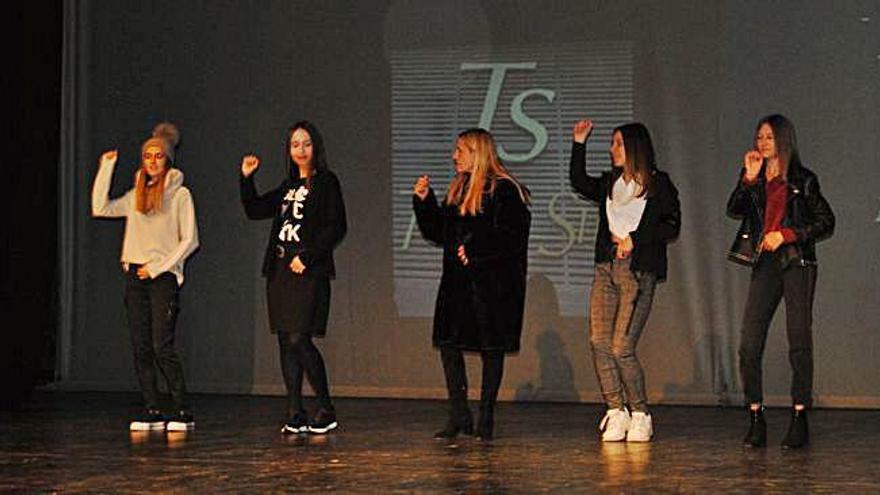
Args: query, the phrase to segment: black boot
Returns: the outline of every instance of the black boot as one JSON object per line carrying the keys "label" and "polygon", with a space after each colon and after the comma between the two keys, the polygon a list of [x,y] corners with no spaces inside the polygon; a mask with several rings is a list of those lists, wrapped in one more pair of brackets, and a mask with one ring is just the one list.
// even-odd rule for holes
{"label": "black boot", "polygon": [[765,411],[762,405],[760,408],[756,410],[750,409],[750,426],[747,434],[744,439],[745,446],[750,447],[766,447],[766,431],[767,427],[763,412]]}
{"label": "black boot", "polygon": [[489,400],[481,400],[480,406],[478,423],[476,435],[477,439],[484,441],[492,440],[494,436],[494,419],[495,399]]}
{"label": "black boot", "polygon": [[481,353],[481,357],[483,362],[483,368],[481,388],[480,411],[476,435],[479,440],[486,441],[492,440],[494,436],[494,411],[503,373],[504,355],[502,351],[486,351]]}
{"label": "black boot", "polygon": [[782,443],[782,448],[801,448],[809,443],[809,438],[806,409],[794,409],[791,419],[790,425],[786,436]]}
{"label": "black boot", "polygon": [[434,439],[451,439],[456,437],[460,434],[473,435],[473,420],[472,415],[467,403],[467,397],[466,392],[460,393],[450,394],[449,403],[449,419],[444,429],[439,431],[434,434]]}

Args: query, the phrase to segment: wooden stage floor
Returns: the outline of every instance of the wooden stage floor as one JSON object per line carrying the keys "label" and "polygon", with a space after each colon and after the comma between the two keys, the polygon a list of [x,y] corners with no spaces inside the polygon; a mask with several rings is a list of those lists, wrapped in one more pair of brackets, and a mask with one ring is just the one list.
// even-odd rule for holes
{"label": "wooden stage floor", "polygon": [[880,493],[880,411],[816,410],[809,416],[813,444],[800,451],[784,451],[778,446],[787,427],[788,410],[774,409],[768,412],[770,446],[753,451],[740,445],[748,421],[743,409],[691,407],[654,407],[655,439],[651,444],[602,444],[594,430],[603,410],[596,404],[501,403],[497,413],[496,440],[484,443],[467,436],[455,442],[434,441],[430,434],[444,425],[445,407],[441,401],[359,399],[336,400],[341,428],[328,436],[283,436],[279,432],[284,401],[281,397],[192,395],[197,430],[186,434],[159,433],[131,435],[127,430],[128,415],[135,410],[137,395],[124,393],[40,392],[20,410],[0,412],[0,492],[132,493],[303,492],[376,493],[709,493],[713,492]]}

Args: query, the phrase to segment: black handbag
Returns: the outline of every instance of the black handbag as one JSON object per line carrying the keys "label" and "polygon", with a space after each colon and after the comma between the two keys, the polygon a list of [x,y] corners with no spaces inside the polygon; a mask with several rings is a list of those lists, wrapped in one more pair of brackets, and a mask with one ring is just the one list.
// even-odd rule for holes
{"label": "black handbag", "polygon": [[744,218],[727,255],[728,260],[743,265],[751,267],[755,266],[761,253],[758,243],[760,238],[756,239],[751,234],[748,218]]}

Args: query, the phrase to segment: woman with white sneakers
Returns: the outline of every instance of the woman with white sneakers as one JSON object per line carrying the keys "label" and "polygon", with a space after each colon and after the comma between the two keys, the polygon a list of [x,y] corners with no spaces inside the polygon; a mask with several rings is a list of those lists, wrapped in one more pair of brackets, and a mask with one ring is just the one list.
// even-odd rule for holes
{"label": "woman with white sneakers", "polygon": [[626,441],[648,442],[653,435],[653,424],[647,405],[643,370],[634,351],[649,314],[656,284],[666,278],[667,266],[666,245],[678,235],[680,228],[680,208],[677,190],[667,174],[656,168],[652,143],[647,128],[638,122],[617,127],[613,132],[610,152],[613,169],[591,178],[586,172],[586,141],[593,128],[592,121],[582,120],[575,124],[573,131],[573,145],[570,163],[570,179],[572,186],[583,198],[595,202],[599,208],[599,222],[595,247],[595,272],[590,299],[590,340],[595,368],[607,411],[600,425],[603,441]]}

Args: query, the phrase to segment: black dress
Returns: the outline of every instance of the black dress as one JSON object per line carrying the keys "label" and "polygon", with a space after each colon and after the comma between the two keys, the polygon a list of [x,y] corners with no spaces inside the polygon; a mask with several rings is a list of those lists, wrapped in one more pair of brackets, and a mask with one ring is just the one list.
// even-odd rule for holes
{"label": "black dress", "polygon": [[[514,352],[519,350],[526,288],[528,238],[531,216],[515,185],[510,180],[498,179],[494,191],[484,194],[481,212],[474,216],[462,216],[455,205],[438,205],[432,189],[424,201],[413,195],[413,203],[420,231],[428,241],[443,247],[443,270],[435,308],[432,344],[439,347],[447,346],[470,351],[495,351]],[[462,265],[457,254],[458,247],[463,244],[469,260],[468,266]]]}
{"label": "black dress", "polygon": [[[261,196],[257,194],[252,176],[240,180],[241,199],[248,217],[252,219],[274,218],[264,259],[263,274],[267,279],[267,299],[270,327],[272,333],[301,333],[316,336],[325,336],[330,304],[330,279],[336,276],[332,251],[346,233],[345,208],[338,179],[332,172],[324,170],[309,178],[289,178],[275,189]],[[306,267],[304,274],[295,274],[288,266],[297,255]]]}

